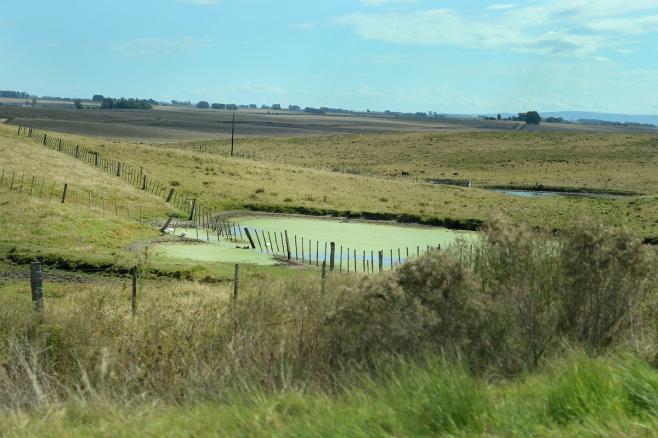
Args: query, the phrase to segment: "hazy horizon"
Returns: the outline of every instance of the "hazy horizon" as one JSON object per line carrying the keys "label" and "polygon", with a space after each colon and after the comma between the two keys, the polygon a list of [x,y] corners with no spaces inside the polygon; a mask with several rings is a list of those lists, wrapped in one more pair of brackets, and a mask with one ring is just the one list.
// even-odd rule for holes
{"label": "hazy horizon", "polygon": [[0,88],[61,97],[90,97],[97,93],[114,96],[217,102],[339,107],[357,110],[428,111],[451,114],[483,114],[537,110],[541,112],[577,111],[628,114],[658,114],[658,91],[654,85],[658,71],[658,5],[655,1],[604,0],[593,3],[582,0],[532,1],[518,4],[489,1],[458,2],[453,0],[341,0],[330,2],[316,2],[252,0],[234,3],[225,0],[65,1],[8,0],[0,24],[0,48],[5,68],[0,69]]}

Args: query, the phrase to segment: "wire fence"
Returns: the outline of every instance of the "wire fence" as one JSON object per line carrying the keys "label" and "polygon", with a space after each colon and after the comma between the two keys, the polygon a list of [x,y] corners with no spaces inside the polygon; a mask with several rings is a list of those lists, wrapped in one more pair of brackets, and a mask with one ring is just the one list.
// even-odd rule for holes
{"label": "wire fence", "polygon": [[30,138],[35,142],[55,151],[63,153],[89,164],[106,173],[122,179],[129,184],[138,189],[162,198],[183,213],[191,215],[195,198],[181,193],[171,186],[156,178],[150,178],[145,172],[143,167],[105,157],[101,152],[92,149],[62,138],[57,137],[46,131],[35,129],[30,126],[17,125],[17,134]]}
{"label": "wire fence", "polygon": [[[55,136],[46,131],[34,129],[30,126],[17,125],[17,134],[30,138],[37,143],[85,162],[106,173],[122,179],[135,188],[162,198],[178,211],[171,213],[161,230],[165,233],[175,235],[176,229],[192,229],[184,237],[210,242],[216,236],[218,241],[222,239],[294,264],[314,266],[329,264],[332,270],[343,272],[356,272],[373,273],[391,269],[409,259],[434,250],[441,249],[440,245],[432,245],[372,250],[359,249],[349,246],[315,240],[283,230],[251,229],[225,218],[217,210],[201,206],[196,197],[183,194],[159,180],[148,176],[142,167],[105,157],[98,151]],[[131,210],[124,199],[102,191],[81,190],[70,186],[65,182],[47,180],[33,176],[19,175],[13,170],[2,169],[0,177],[0,189],[4,188],[40,198],[45,198],[52,202],[73,203],[88,210],[123,217],[156,226],[161,224],[154,211],[148,212],[141,207]],[[237,157],[257,160],[255,154],[242,154]],[[332,169],[344,173],[356,173],[351,171]]]}

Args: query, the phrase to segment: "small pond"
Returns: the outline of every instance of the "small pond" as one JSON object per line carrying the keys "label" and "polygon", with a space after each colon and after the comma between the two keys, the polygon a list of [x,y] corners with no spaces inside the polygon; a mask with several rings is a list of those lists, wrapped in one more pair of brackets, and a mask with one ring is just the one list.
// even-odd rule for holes
{"label": "small pond", "polygon": [[618,199],[628,197],[628,195],[612,193],[596,192],[559,191],[537,190],[526,190],[504,189],[491,189],[491,191],[504,194],[511,196],[526,197],[532,198],[537,197],[555,196],[576,197],[593,198]]}
{"label": "small pond", "polygon": [[[476,233],[443,228],[329,219],[280,216],[247,216],[229,219],[230,229],[235,238],[231,239],[198,229],[198,238],[206,243],[182,242],[172,242],[158,246],[159,255],[171,258],[210,262],[226,262],[271,265],[286,257],[285,234],[287,230],[292,258],[301,263],[321,265],[324,260],[329,260],[330,242],[336,242],[335,262],[338,269],[353,271],[367,269],[373,265],[378,269],[378,252],[383,250],[383,262],[386,269],[411,257],[424,253],[430,248],[446,248],[460,239],[467,241],[476,239]],[[177,229],[171,230],[176,237],[183,234],[188,238],[197,239],[197,229]],[[245,228],[249,231],[256,246],[255,250],[251,249]]]}

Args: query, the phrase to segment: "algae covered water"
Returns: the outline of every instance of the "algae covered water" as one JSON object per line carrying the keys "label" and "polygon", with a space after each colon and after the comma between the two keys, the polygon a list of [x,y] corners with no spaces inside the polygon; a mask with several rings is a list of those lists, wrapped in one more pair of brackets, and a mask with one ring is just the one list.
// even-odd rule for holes
{"label": "algae covered water", "polygon": [[[427,251],[432,248],[446,248],[460,239],[467,241],[475,239],[476,233],[436,227],[402,225],[391,223],[380,223],[346,220],[281,216],[244,216],[230,219],[231,235],[235,236],[231,241],[215,233],[198,230],[198,239],[206,243],[169,243],[160,247],[160,254],[167,257],[209,262],[227,262],[269,265],[277,263],[277,259],[286,258],[289,246],[292,259],[302,263],[317,265],[329,260],[330,242],[335,242],[335,263],[341,270],[378,270],[379,252],[383,254],[383,266],[388,268]],[[174,234],[197,239],[197,229],[178,229]],[[257,249],[251,249],[247,236],[248,229]]]}

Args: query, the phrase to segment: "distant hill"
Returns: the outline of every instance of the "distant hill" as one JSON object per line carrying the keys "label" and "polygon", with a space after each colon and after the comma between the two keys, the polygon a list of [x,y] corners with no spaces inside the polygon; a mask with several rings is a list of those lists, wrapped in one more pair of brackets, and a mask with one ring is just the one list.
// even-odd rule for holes
{"label": "distant hill", "polygon": [[548,117],[561,117],[567,120],[573,121],[584,120],[597,120],[609,122],[630,123],[636,123],[658,125],[658,115],[641,115],[619,114],[575,111],[563,111],[559,112],[542,112],[541,114],[543,118]]}

